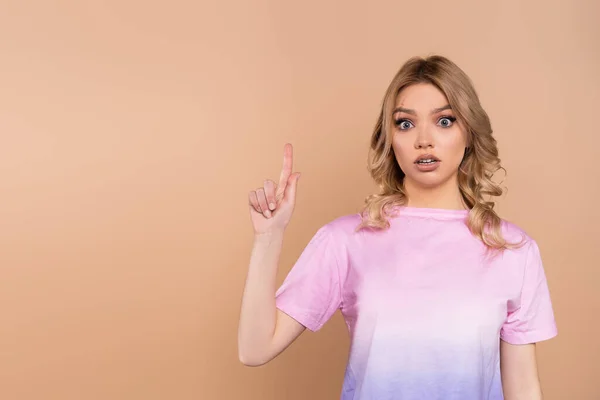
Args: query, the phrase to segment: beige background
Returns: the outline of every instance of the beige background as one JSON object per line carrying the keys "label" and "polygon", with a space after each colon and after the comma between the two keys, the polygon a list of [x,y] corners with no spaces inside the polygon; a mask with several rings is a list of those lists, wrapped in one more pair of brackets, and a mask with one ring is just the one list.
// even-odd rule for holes
{"label": "beige background", "polygon": [[189,399],[337,399],[349,342],[339,313],[317,334],[307,333],[267,367],[246,369],[237,361],[237,319],[252,237],[245,195],[268,177],[278,177],[284,142],[294,143],[297,169],[302,172],[296,212],[288,231],[279,275],[281,281],[316,229],[337,216],[356,211],[373,186],[365,170],[368,141],[384,91],[397,69],[409,56],[441,53],[453,59],[471,76],[491,118],[506,170],[508,192],[497,205],[501,215],[523,227],[541,246],[560,332],[557,338],[538,347],[545,399],[600,399],[598,339],[600,333],[598,176],[600,65],[599,3],[595,0],[568,2],[407,2],[275,1],[196,2],[190,1],[5,1],[0,2],[0,356],[0,398],[8,400]]}

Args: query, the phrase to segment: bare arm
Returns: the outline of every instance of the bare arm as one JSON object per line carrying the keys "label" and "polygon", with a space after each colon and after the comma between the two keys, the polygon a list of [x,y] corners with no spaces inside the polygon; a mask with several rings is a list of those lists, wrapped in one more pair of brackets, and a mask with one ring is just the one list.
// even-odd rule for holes
{"label": "bare arm", "polygon": [[287,143],[284,153],[284,164],[278,185],[267,179],[263,187],[249,193],[250,212],[255,234],[254,242],[242,300],[238,332],[238,351],[240,362],[249,366],[263,365],[274,358],[293,342],[305,329],[303,325],[277,309],[275,303],[276,277],[285,229],[290,219],[294,208],[295,194],[299,174],[292,174],[292,147]]}
{"label": "bare arm", "polygon": [[542,400],[543,398],[538,374],[536,356],[536,349],[535,344],[517,345],[513,345],[501,340],[500,350],[502,383],[505,400]]}
{"label": "bare arm", "polygon": [[239,328],[239,353],[240,361],[246,365],[255,366],[264,364],[274,358],[293,342],[304,330],[304,326],[275,308],[276,275],[283,237],[283,232],[280,233],[264,234],[256,237],[254,244],[243,297]]}

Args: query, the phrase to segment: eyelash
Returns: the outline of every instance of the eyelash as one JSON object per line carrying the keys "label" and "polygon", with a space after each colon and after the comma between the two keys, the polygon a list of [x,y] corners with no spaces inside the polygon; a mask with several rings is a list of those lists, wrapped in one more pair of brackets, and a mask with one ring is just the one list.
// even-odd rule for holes
{"label": "eyelash", "polygon": [[[451,116],[443,116],[439,118],[438,122],[438,124],[440,120],[445,119],[449,120],[451,123],[451,125],[442,128],[448,128],[452,126],[452,125],[456,120],[456,118]],[[407,121],[411,123],[413,122],[408,119],[402,118],[401,119],[395,120],[394,123],[396,127],[400,128],[400,127],[402,123]],[[407,130],[405,129],[400,129],[403,130]]]}

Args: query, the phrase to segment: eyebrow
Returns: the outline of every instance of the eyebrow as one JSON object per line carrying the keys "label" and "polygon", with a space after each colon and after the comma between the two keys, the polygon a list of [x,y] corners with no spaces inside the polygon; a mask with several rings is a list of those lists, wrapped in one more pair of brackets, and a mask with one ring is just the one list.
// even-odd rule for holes
{"label": "eyebrow", "polygon": [[[413,115],[417,115],[416,114],[415,110],[399,107],[394,109],[392,114],[394,114],[398,112],[402,112]],[[449,104],[442,107],[433,109],[431,113],[431,114],[435,114],[445,110],[451,110],[452,108]]]}

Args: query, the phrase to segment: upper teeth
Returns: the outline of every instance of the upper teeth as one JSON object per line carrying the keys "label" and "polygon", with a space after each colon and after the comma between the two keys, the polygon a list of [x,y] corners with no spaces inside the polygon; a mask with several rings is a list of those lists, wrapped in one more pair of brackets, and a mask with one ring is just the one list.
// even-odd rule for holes
{"label": "upper teeth", "polygon": [[433,159],[423,159],[418,161],[420,163],[430,163],[436,161]]}

